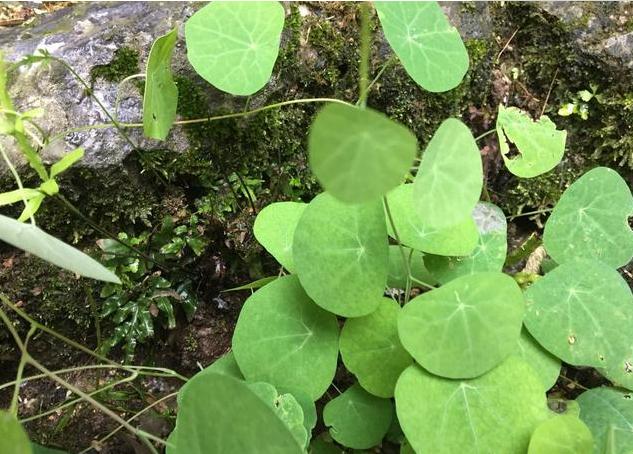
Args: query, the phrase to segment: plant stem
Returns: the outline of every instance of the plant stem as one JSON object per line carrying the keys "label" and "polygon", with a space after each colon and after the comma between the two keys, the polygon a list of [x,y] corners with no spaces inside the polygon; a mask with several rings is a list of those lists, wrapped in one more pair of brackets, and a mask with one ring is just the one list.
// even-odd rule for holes
{"label": "plant stem", "polygon": [[389,57],[389,58],[382,66],[378,73],[377,74],[374,78],[369,84],[367,88],[367,95],[371,90],[372,88],[377,82],[383,74],[388,67],[396,61],[395,53]]}
{"label": "plant stem", "polygon": [[476,142],[487,136],[496,132],[496,129],[492,129],[478,136],[474,139]]}
{"label": "plant stem", "polygon": [[544,209],[528,212],[517,214],[518,215],[507,216],[507,219],[510,220],[514,219],[518,217],[530,216],[531,215],[548,213],[554,210],[552,209],[554,208],[547,208],[549,209]]}
{"label": "plant stem", "polygon": [[6,164],[13,176],[17,184],[22,196],[22,200],[24,204],[26,210],[28,211],[32,226],[35,226],[36,224],[33,214],[33,210],[29,208],[28,202],[24,194],[24,188],[20,177],[12,163],[8,157],[3,147],[0,144],[0,152]]}
{"label": "plant stem", "polygon": [[120,97],[121,91],[121,87],[127,82],[139,78],[145,78],[147,74],[143,73],[138,73],[127,77],[120,81],[117,87],[117,90],[115,98],[114,117],[118,122],[118,109],[121,101]]}
{"label": "plant stem", "polygon": [[[383,202],[388,220],[391,226],[394,233],[403,262],[407,275],[407,279],[406,288],[410,289],[411,285],[411,273],[410,264],[406,257],[404,249],[400,241],[399,235],[392,216],[388,201],[386,196],[383,196]],[[405,294],[405,305],[409,302],[410,296],[410,292]]]}
{"label": "plant stem", "polygon": [[25,338],[24,343],[24,349],[22,352],[20,361],[18,366],[14,388],[14,392],[12,398],[10,407],[10,411],[17,419],[18,413],[18,406],[19,392],[22,382],[23,371],[27,361],[27,357],[26,350],[28,346],[28,343],[32,335],[35,333],[36,329],[32,324]]}
{"label": "plant stem", "polygon": [[370,47],[371,35],[369,13],[369,1],[362,1],[360,5],[360,54],[359,77],[359,99],[357,104],[362,108],[365,108],[367,100],[369,79],[369,63],[371,51]]}

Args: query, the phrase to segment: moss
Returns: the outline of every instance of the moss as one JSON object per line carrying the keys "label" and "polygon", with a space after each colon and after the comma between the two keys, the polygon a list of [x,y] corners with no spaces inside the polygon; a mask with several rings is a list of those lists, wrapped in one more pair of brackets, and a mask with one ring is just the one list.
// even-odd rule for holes
{"label": "moss", "polygon": [[123,47],[116,50],[112,60],[108,63],[104,65],[97,65],[92,68],[90,72],[91,83],[100,78],[110,82],[119,82],[123,79],[139,72],[139,54],[137,50],[131,48]]}

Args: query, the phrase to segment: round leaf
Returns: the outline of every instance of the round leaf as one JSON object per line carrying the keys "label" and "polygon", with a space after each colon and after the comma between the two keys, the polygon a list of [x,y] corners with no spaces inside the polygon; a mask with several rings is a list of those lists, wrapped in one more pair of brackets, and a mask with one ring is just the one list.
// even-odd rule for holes
{"label": "round leaf", "polygon": [[480,197],[483,184],[483,173],[480,152],[470,131],[459,119],[449,118],[443,122],[433,136],[424,153],[415,179],[413,192],[414,204],[424,225],[437,229],[452,226],[466,220],[471,214]]}
{"label": "round leaf", "polygon": [[527,311],[524,323],[532,336],[546,349],[564,361],[572,365],[602,367],[620,359],[629,345],[633,331],[633,296],[627,284],[617,272],[601,262],[585,260],[580,260],[560,265],[538,280],[525,293]]}
{"label": "round leaf", "polygon": [[221,1],[217,0],[208,4],[195,13],[185,24],[185,33],[188,59],[198,74],[220,90],[236,95],[251,95],[263,87],[269,80],[278,54],[285,13],[282,4],[272,1]]}
{"label": "round leaf", "polygon": [[546,224],[543,238],[544,246],[551,257],[559,264],[579,258],[599,260],[615,268],[625,265],[633,259],[633,233],[628,223],[628,217],[633,215],[633,196],[625,181],[612,169],[601,167],[589,171],[571,185],[563,194]]}
{"label": "round leaf", "polygon": [[294,264],[292,258],[292,245],[294,234],[298,221],[307,205],[303,203],[291,202],[281,202],[268,205],[257,215],[253,228],[254,234],[258,242],[285,268],[292,273],[294,272]]}
{"label": "round leaf", "polygon": [[330,434],[334,440],[347,447],[355,449],[368,449],[380,443],[387,432],[393,419],[393,406],[389,400],[379,398],[368,393],[356,383],[339,396],[328,402],[324,407],[323,416],[325,425],[330,427]]}
{"label": "round leaf", "polygon": [[[242,381],[244,378],[235,360],[233,352],[229,352],[219,358],[210,365],[196,374],[195,376],[198,377],[211,373],[227,375]],[[186,389],[189,383],[187,381],[180,389],[177,397],[179,405],[180,404],[183,394],[187,392]]]}
{"label": "round leaf", "polygon": [[528,365],[518,358],[511,357],[488,373],[476,379],[461,381],[441,378],[430,374],[415,364],[403,372],[396,385],[395,395],[397,416],[407,439],[416,452],[439,454],[479,454],[483,453],[526,454],[531,434],[538,424],[550,416],[541,382]]}
{"label": "round leaf", "polygon": [[613,454],[631,454],[631,448],[633,444],[633,395],[611,388],[597,388],[586,391],[577,398],[580,409],[580,418],[591,430],[594,440],[594,454],[606,453]]}
{"label": "round leaf", "polygon": [[384,214],[380,201],[357,205],[347,205],[338,201],[326,192],[314,198],[306,209],[300,220],[296,230],[293,245],[293,257],[297,274],[306,292],[318,305],[335,314],[347,317],[356,317],[366,315],[374,311],[380,302],[385,288],[388,270],[388,247]]}
{"label": "round leaf", "polygon": [[374,3],[386,38],[407,72],[417,84],[432,92],[443,92],[456,87],[462,80],[469,66],[469,57],[459,33],[449,22],[437,2],[424,2],[385,1]]}
{"label": "round leaf", "polygon": [[[541,116],[538,121],[533,121],[528,114],[515,107],[505,108],[500,104],[497,118],[496,127],[500,145],[500,150],[507,168],[512,173],[523,178],[531,178],[547,172],[554,168],[562,159],[564,152],[567,132],[563,130],[556,130],[556,125],[546,116]],[[517,148],[519,154],[515,157],[510,157],[510,142]]]}
{"label": "round leaf", "polygon": [[418,363],[434,374],[451,378],[469,378],[478,376],[488,371],[500,363],[514,351],[520,334],[524,312],[524,300],[520,289],[512,277],[499,273],[478,273],[458,278],[439,288],[416,297],[403,308],[398,319],[398,330],[402,344]]}
{"label": "round leaf", "polygon": [[397,322],[400,306],[393,299],[384,298],[376,311],[364,317],[347,320],[342,330],[340,338],[340,345],[341,355],[346,368],[356,376],[361,386],[370,393],[383,398],[392,397],[396,381],[403,370],[407,368],[413,361],[411,357],[403,348],[398,336]]}
{"label": "round leaf", "polygon": [[417,150],[417,141],[414,135],[405,127],[391,120],[380,112],[339,104],[329,104],[318,113],[310,129],[308,144],[310,164],[314,173],[324,188],[338,199],[348,203],[361,203],[377,199],[399,184],[412,166]]}
{"label": "round leaf", "polygon": [[546,391],[552,388],[555,384],[560,374],[561,364],[560,360],[548,352],[539,345],[525,329],[522,331],[517,343],[518,347],[514,355],[519,357],[532,367],[541,380]]}
{"label": "round leaf", "polygon": [[276,280],[260,289],[247,299],[238,318],[232,342],[234,355],[241,371],[248,381],[262,381],[282,389],[302,391],[306,393],[315,401],[326,391],[334,376],[338,354],[338,326],[336,318],[313,304],[303,290],[296,276],[288,276]]}
{"label": "round leaf", "polygon": [[588,427],[579,419],[575,416],[567,415],[561,415],[549,419],[540,424],[536,429],[533,434],[529,445],[528,454],[593,454],[593,437]]}
{"label": "round leaf", "polygon": [[4,411],[0,411],[0,452],[4,453],[21,454],[31,454],[32,452],[31,445],[25,432],[22,426],[14,416]]}

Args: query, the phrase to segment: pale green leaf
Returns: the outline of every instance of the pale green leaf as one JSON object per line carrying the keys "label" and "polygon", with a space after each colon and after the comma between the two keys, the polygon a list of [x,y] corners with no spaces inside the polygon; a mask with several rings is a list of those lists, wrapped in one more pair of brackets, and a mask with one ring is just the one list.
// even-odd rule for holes
{"label": "pale green leaf", "polygon": [[156,39],[151,48],[147,63],[143,107],[143,123],[145,136],[163,141],[167,136],[176,116],[178,97],[178,89],[172,77],[171,67],[172,53],[178,37],[178,29],[175,28],[168,33]]}
{"label": "pale green leaf", "polygon": [[[555,124],[546,116],[541,116],[538,121],[533,121],[528,114],[515,107],[506,108],[500,104],[496,125],[496,130],[499,138],[500,148],[506,166],[511,173],[523,178],[532,178],[550,171],[561,161],[564,153],[567,132],[563,130],[557,130]],[[518,156],[509,156],[511,150],[510,143],[518,150]]]}
{"label": "pale green leaf", "polygon": [[398,336],[397,322],[400,306],[392,299],[384,298],[376,311],[369,315],[363,317],[346,320],[340,336],[340,349],[343,362],[348,370],[356,376],[361,386],[370,393],[380,397],[387,398],[392,397],[397,379],[403,370],[411,364],[413,360],[403,347]]}
{"label": "pale green leaf", "polygon": [[303,213],[296,230],[293,245],[293,256],[296,272],[306,293],[320,306],[329,311],[345,317],[356,317],[366,315],[374,311],[382,299],[387,279],[389,254],[384,214],[381,202],[377,201],[365,204],[349,205],[339,201],[326,192],[313,199]]}
{"label": "pale green leaf", "polygon": [[94,259],[43,231],[30,223],[25,224],[4,216],[0,215],[0,240],[34,255],[55,265],[83,276],[99,280],[120,284],[121,282],[117,276]]}
{"label": "pale green leaf", "polygon": [[560,374],[561,364],[560,360],[541,347],[525,329],[523,329],[517,343],[518,347],[514,354],[522,359],[532,367],[541,380],[545,391],[551,389],[555,384]]}
{"label": "pale green leaf", "polygon": [[313,171],[325,190],[346,203],[361,203],[374,200],[382,196],[402,182],[412,165],[417,151],[417,141],[414,135],[405,127],[391,120],[382,113],[369,109],[364,109],[338,104],[329,104],[318,113],[311,127],[308,142],[309,159]]}
{"label": "pale green leaf", "polygon": [[217,0],[208,4],[195,13],[185,24],[185,33],[188,59],[198,74],[220,90],[236,95],[251,95],[263,87],[269,80],[278,54],[285,13],[283,7],[279,2],[267,1],[221,1]]}
{"label": "pale green leaf", "polygon": [[458,31],[450,23],[437,2],[427,2],[383,1],[374,3],[385,35],[385,36],[407,72],[417,84],[432,92],[443,92],[456,87],[462,80],[469,66],[469,56]]}
{"label": "pale green leaf", "polygon": [[563,194],[546,224],[543,238],[544,246],[551,257],[559,264],[579,258],[599,260],[615,268],[625,265],[633,259],[633,233],[628,223],[628,217],[633,216],[633,197],[627,184],[613,169],[598,167],[586,173],[569,187]]}
{"label": "pale green leaf", "polygon": [[233,338],[233,352],[240,369],[248,381],[263,381],[290,392],[295,390],[305,392],[315,401],[326,391],[334,376],[338,353],[338,325],[335,317],[315,305],[304,292],[295,276],[288,276],[276,280],[260,289],[247,299],[239,316]]}
{"label": "pale green leaf", "polygon": [[469,378],[481,375],[499,364],[514,351],[520,334],[524,312],[524,302],[522,293],[514,279],[501,273],[486,272],[462,276],[437,289],[425,293],[411,300],[401,311],[398,321],[398,330],[402,344],[418,363],[434,374],[450,378]]}
{"label": "pale green leaf", "polygon": [[50,171],[50,178],[52,179],[59,174],[63,172],[69,168],[84,157],[84,150],[81,148],[77,148],[69,153],[65,154],[62,158],[51,166]]}
{"label": "pale green leaf", "polygon": [[469,129],[459,119],[449,118],[443,122],[433,136],[424,153],[415,179],[413,193],[414,205],[424,225],[437,229],[452,226],[464,221],[471,216],[473,210],[480,197],[483,184],[483,176],[482,163],[479,150]]}
{"label": "pale green leaf", "polygon": [[368,393],[357,384],[355,384],[326,404],[323,411],[324,424],[330,428],[329,432],[333,439],[344,446],[355,449],[368,449],[380,443],[390,427],[394,414],[393,406],[390,400],[377,397]]}
{"label": "pale green leaf", "polygon": [[[393,288],[406,289],[407,271],[400,249],[400,246],[396,245],[389,245],[389,267],[387,283],[388,287]],[[426,268],[424,262],[424,254],[418,251],[402,246],[404,253],[405,259],[408,260],[412,276],[418,281],[424,282],[430,285],[434,285],[437,283],[435,279]],[[415,282],[411,285],[416,286]]]}
{"label": "pale green leaf", "polygon": [[31,454],[32,452],[31,445],[25,432],[22,426],[14,416],[4,411],[0,411],[0,453],[23,454]]}
{"label": "pale green leaf", "polygon": [[21,223],[25,221],[36,214],[38,210],[46,196],[42,192],[40,194],[34,197],[30,198],[27,202],[27,204],[20,215],[17,221]]}
{"label": "pale green leaf", "polygon": [[293,274],[294,271],[294,265],[292,257],[292,245],[295,231],[297,224],[307,205],[303,203],[291,202],[277,202],[269,205],[259,212],[255,220],[253,230],[256,240],[286,269]]}
{"label": "pale green leaf", "polygon": [[533,434],[529,445],[528,454],[593,454],[593,438],[589,429],[578,417],[569,415],[561,415],[549,419],[540,424],[536,429]]}
{"label": "pale green leaf", "polygon": [[57,183],[54,179],[49,179],[51,180],[44,181],[38,188],[39,191],[49,196],[52,196],[58,193],[59,193],[59,187]]}
{"label": "pale green leaf", "polygon": [[526,454],[531,434],[538,424],[550,416],[541,382],[528,365],[518,358],[512,357],[488,373],[471,380],[453,380],[438,377],[430,374],[417,365],[413,365],[403,372],[397,383],[395,394],[397,415],[407,439],[416,452],[439,454]]}
{"label": "pale green leaf", "polygon": [[32,198],[40,196],[41,194],[37,189],[24,188],[2,193],[0,193],[0,206],[12,204],[18,202],[22,202],[25,198],[27,201]]}

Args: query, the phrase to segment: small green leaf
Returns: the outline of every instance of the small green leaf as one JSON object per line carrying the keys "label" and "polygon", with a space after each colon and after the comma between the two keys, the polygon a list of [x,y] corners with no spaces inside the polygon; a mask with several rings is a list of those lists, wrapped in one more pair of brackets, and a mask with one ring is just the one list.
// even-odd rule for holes
{"label": "small green leaf", "polygon": [[488,373],[471,380],[452,380],[438,377],[430,374],[417,365],[413,365],[403,372],[397,383],[395,393],[397,415],[404,433],[414,450],[419,453],[448,454],[480,454],[484,453],[499,454],[526,454],[531,434],[539,423],[550,417],[542,384],[529,365],[512,356]]}
{"label": "small green leaf", "polygon": [[198,10],[185,24],[185,31],[188,59],[198,74],[220,90],[236,95],[251,95],[263,87],[269,80],[278,54],[285,13],[283,7],[279,2],[267,1],[215,1]]}
{"label": "small green leaf", "polygon": [[529,445],[528,454],[593,454],[593,437],[588,427],[579,419],[575,416],[567,415],[561,415],[549,419],[540,424],[536,429],[533,434]]}
{"label": "small green leaf", "polygon": [[545,391],[551,389],[555,384],[560,374],[561,364],[560,360],[541,347],[527,331],[523,329],[517,343],[518,347],[514,355],[519,357],[532,367],[542,381]]}
{"label": "small green leaf", "polygon": [[254,281],[250,283],[228,289],[222,290],[222,292],[228,292],[246,290],[254,290],[260,288],[273,281],[277,279],[280,276],[270,276],[259,279]]}
{"label": "small green leaf", "polygon": [[479,150],[469,129],[459,119],[449,118],[443,122],[435,133],[422,156],[422,160],[414,184],[413,195],[415,207],[424,225],[439,229],[456,225],[470,217],[474,208],[480,197],[483,184],[483,176],[482,163]]}
{"label": "small green leaf", "polygon": [[314,173],[324,189],[340,200],[347,203],[361,203],[371,201],[379,198],[402,182],[413,163],[417,150],[417,141],[414,135],[405,127],[391,120],[380,112],[338,104],[329,104],[318,113],[311,127],[308,142],[310,164]]}
{"label": "small green leaf", "polygon": [[24,199],[29,200],[35,197],[41,196],[41,193],[37,189],[24,188],[2,193],[0,193],[0,206],[8,205],[14,203],[23,201]]}
{"label": "small green leaf", "polygon": [[259,212],[255,220],[253,231],[256,239],[282,266],[292,273],[294,272],[294,264],[292,258],[292,246],[295,230],[301,216],[306,208],[307,204],[294,202],[277,202],[269,205]]}
{"label": "small green leaf", "polygon": [[633,259],[633,233],[628,223],[628,217],[633,216],[633,197],[627,184],[613,169],[598,167],[586,173],[569,187],[563,194],[546,224],[543,238],[544,246],[551,257],[559,264],[579,258],[599,260],[615,268],[625,265]]}
{"label": "small green leaf", "polygon": [[462,80],[469,66],[469,59],[467,51],[457,29],[451,25],[437,2],[428,2],[383,1],[374,3],[386,38],[407,72],[415,82],[427,90],[434,92],[443,92],[456,87]]}
{"label": "small green leaf", "polygon": [[318,399],[327,389],[334,376],[338,354],[338,325],[335,317],[315,305],[304,292],[295,276],[287,276],[276,280],[260,289],[247,299],[239,316],[233,338],[233,350],[240,369],[248,381],[263,381],[291,392],[295,390],[305,392],[314,400]]}
{"label": "small green leaf", "polygon": [[44,193],[49,196],[52,196],[58,193],[59,193],[59,187],[55,180],[51,179],[44,182],[39,186],[38,190]]}
{"label": "small green leaf", "polygon": [[394,301],[385,297],[375,312],[363,317],[346,320],[340,336],[340,349],[343,362],[348,370],[356,376],[361,386],[370,393],[379,397],[387,398],[392,397],[397,379],[403,370],[407,368],[413,361],[402,345],[398,337],[397,322],[400,306]]}
{"label": "small green leaf", "polygon": [[[532,178],[547,172],[554,168],[562,159],[564,153],[567,132],[563,130],[557,130],[555,124],[546,116],[541,116],[538,121],[533,121],[528,114],[515,107],[506,108],[500,105],[497,119],[496,128],[500,145],[500,150],[507,168],[512,173],[523,178]],[[519,155],[515,157],[509,156],[511,143],[518,149]]]}
{"label": "small green leaf", "polygon": [[94,259],[43,231],[30,223],[24,224],[8,217],[0,215],[0,240],[32,254],[57,266],[83,276],[107,282],[122,284],[118,277]]}
{"label": "small green leaf", "polygon": [[469,378],[481,375],[499,364],[514,351],[520,334],[524,312],[524,300],[520,289],[512,277],[499,273],[478,273],[460,277],[439,288],[416,297],[403,308],[398,319],[398,330],[402,344],[418,363],[434,374],[450,378]]}
{"label": "small green leaf", "polygon": [[394,415],[393,406],[390,400],[379,398],[368,393],[356,383],[340,395],[328,402],[325,406],[323,412],[323,417],[325,425],[330,427],[329,432],[333,439],[344,446],[355,449],[368,449],[380,443],[390,427]]}
{"label": "small green leaf", "polygon": [[326,192],[314,198],[305,210],[296,229],[293,245],[293,256],[296,272],[304,289],[316,304],[329,311],[345,317],[357,317],[369,314],[375,310],[380,302],[385,288],[388,270],[388,247],[383,209],[380,200],[365,204],[349,205],[342,203]]}
{"label": "small green leaf", "polygon": [[51,166],[50,171],[50,178],[52,179],[69,168],[74,164],[83,158],[84,154],[84,150],[82,148],[78,148],[65,155],[58,161]]}
{"label": "small green leaf", "polygon": [[41,204],[45,198],[45,194],[40,193],[39,195],[32,198],[27,201],[27,204],[20,215],[17,221],[21,223],[24,222],[37,213]]}
{"label": "small green leaf", "polygon": [[176,116],[178,97],[178,89],[172,77],[171,67],[172,53],[178,37],[178,29],[175,28],[168,33],[158,38],[153,44],[147,62],[145,86],[143,104],[143,120],[145,136],[163,141],[167,136]]}
{"label": "small green leaf", "polygon": [[31,445],[25,432],[22,426],[14,416],[4,411],[0,411],[0,453],[23,454],[31,454],[32,452]]}

